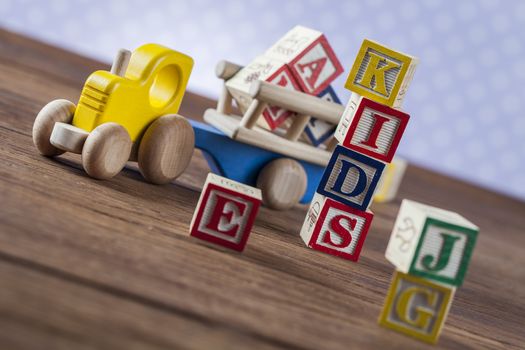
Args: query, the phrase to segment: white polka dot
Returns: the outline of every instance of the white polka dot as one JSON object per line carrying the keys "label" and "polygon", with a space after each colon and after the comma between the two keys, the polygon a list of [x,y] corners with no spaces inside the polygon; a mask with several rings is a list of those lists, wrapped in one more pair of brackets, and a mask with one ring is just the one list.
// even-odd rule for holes
{"label": "white polka dot", "polygon": [[484,48],[481,52],[479,56],[479,60],[481,64],[488,67],[493,66],[498,62],[498,57],[499,57],[498,53],[495,49],[491,48]]}
{"label": "white polka dot", "polygon": [[437,15],[434,19],[435,23],[434,23],[436,28],[438,31],[443,32],[449,31],[452,27],[453,23],[453,18],[449,15],[451,14],[444,12],[446,13],[441,13]]}
{"label": "white polka dot", "polygon": [[506,32],[509,28],[509,21],[508,17],[502,14],[496,14],[492,19],[492,26],[495,31],[499,33],[501,33]]}
{"label": "white polka dot", "polygon": [[502,45],[503,52],[509,55],[515,55],[523,51],[523,49],[522,40],[521,40],[514,36],[510,36],[512,37],[508,37],[504,38]]}

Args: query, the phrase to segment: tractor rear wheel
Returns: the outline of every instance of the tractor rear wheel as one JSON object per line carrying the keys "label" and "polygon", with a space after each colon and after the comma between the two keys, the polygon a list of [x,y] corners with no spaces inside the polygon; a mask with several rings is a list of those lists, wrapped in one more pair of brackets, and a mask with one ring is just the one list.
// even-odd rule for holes
{"label": "tractor rear wheel", "polygon": [[301,164],[295,160],[287,158],[281,158],[271,162],[265,166],[258,176],[257,183],[257,187],[261,189],[262,193],[263,202],[268,208],[279,210],[286,210],[291,208],[298,203],[305,193],[307,185],[307,176],[305,171]]}
{"label": "tractor rear wheel", "polygon": [[191,159],[195,144],[195,137],[193,129],[190,123],[184,117],[173,114],[161,116],[150,125],[143,136],[138,151],[138,165],[141,173],[147,181],[156,184],[165,184],[171,182],[181,174],[187,167]]}
{"label": "tractor rear wheel", "polygon": [[122,170],[129,158],[132,146],[132,142],[126,129],[122,126],[116,123],[111,122],[102,124],[95,128],[88,136],[84,144],[82,151],[82,163],[85,170],[90,176],[99,179],[109,179],[115,176]]}
{"label": "tractor rear wheel", "polygon": [[72,120],[76,107],[72,102],[64,99],[58,99],[50,102],[45,106],[41,110],[36,117],[33,125],[32,136],[34,144],[40,153],[45,156],[53,156],[62,154],[64,151],[52,145],[50,139],[55,123],[60,122],[70,124]]}

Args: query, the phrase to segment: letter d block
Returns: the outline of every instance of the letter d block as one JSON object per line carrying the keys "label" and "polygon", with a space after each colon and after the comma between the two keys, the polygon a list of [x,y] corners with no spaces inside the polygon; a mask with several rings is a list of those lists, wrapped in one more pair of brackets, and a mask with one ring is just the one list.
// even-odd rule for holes
{"label": "letter d block", "polygon": [[479,228],[461,216],[455,213],[404,199],[402,203],[385,255],[387,259],[402,272],[455,286],[460,286],[464,279],[479,230]]}
{"label": "letter d block", "polygon": [[392,160],[407,124],[410,118],[408,114],[381,104],[353,93],[340,120],[334,136],[343,146],[384,162],[389,162]]}
{"label": "letter d block", "polygon": [[345,84],[345,88],[380,103],[396,108],[401,106],[407,90],[413,77],[418,61],[415,57],[400,53],[392,50],[375,42],[365,39],[363,43]]}
{"label": "letter d block", "polygon": [[455,292],[455,288],[436,284],[426,280],[395,271],[390,288],[388,292],[382,312],[379,319],[379,324],[386,327],[430,343],[436,343],[449,310]]}
{"label": "letter d block", "polygon": [[190,235],[209,242],[216,244],[238,251],[242,251],[246,244],[258,210],[262,199],[260,190],[211,173],[208,176],[196,208],[190,227]]}
{"label": "letter d block", "polygon": [[377,185],[382,172],[385,166],[383,163],[341,146],[337,146],[334,151],[317,189],[318,193],[326,196],[362,211],[366,210],[371,202],[372,196]]}
{"label": "letter d block", "polygon": [[357,261],[371,223],[373,217],[373,213],[369,211],[363,212],[338,202],[316,193],[313,198],[308,212],[301,230],[301,237],[308,247],[329,254],[353,261]]}

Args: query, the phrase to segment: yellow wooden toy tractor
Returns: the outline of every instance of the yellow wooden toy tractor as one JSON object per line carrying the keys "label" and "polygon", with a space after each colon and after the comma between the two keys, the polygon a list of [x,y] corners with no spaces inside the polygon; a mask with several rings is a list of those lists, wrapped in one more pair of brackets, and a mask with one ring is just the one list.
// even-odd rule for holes
{"label": "yellow wooden toy tractor", "polygon": [[33,128],[33,141],[40,153],[46,156],[58,155],[66,151],[82,154],[82,166],[90,176],[100,179],[108,179],[119,173],[128,161],[137,161],[140,171],[147,181],[158,184],[170,182],[182,173],[190,161],[194,146],[194,133],[190,124],[184,117],[177,115],[194,62],[191,57],[156,44],[147,44],[140,47],[132,53],[126,50],[120,50],[113,64],[111,71],[96,71],[88,77],[83,89],[77,107],[70,101],[61,99],[50,102],[40,111],[35,120]]}

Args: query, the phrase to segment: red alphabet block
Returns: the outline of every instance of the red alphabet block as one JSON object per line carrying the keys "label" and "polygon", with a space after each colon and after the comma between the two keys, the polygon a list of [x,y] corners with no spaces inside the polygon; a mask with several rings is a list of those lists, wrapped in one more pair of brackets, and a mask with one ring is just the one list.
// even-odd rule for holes
{"label": "red alphabet block", "polygon": [[300,234],[304,242],[312,249],[353,261],[357,261],[359,256],[373,217],[373,213],[367,210],[366,212],[360,211],[322,195],[316,193],[312,201]]}
{"label": "red alphabet block", "polygon": [[239,251],[243,250],[246,244],[258,210],[262,199],[260,190],[211,173],[208,176],[195,211],[190,227],[190,235],[206,241]]}
{"label": "red alphabet block", "polygon": [[348,103],[334,135],[337,140],[345,147],[384,162],[390,162],[395,154],[396,150],[409,119],[409,115],[399,110],[397,110],[353,93],[351,98]]}
{"label": "red alphabet block", "polygon": [[286,62],[289,68],[303,91],[313,95],[317,95],[327,88],[332,81],[343,72],[343,68],[332,49],[323,33],[312,29],[300,26],[296,26],[270,48],[266,51],[265,55],[282,61]]}

